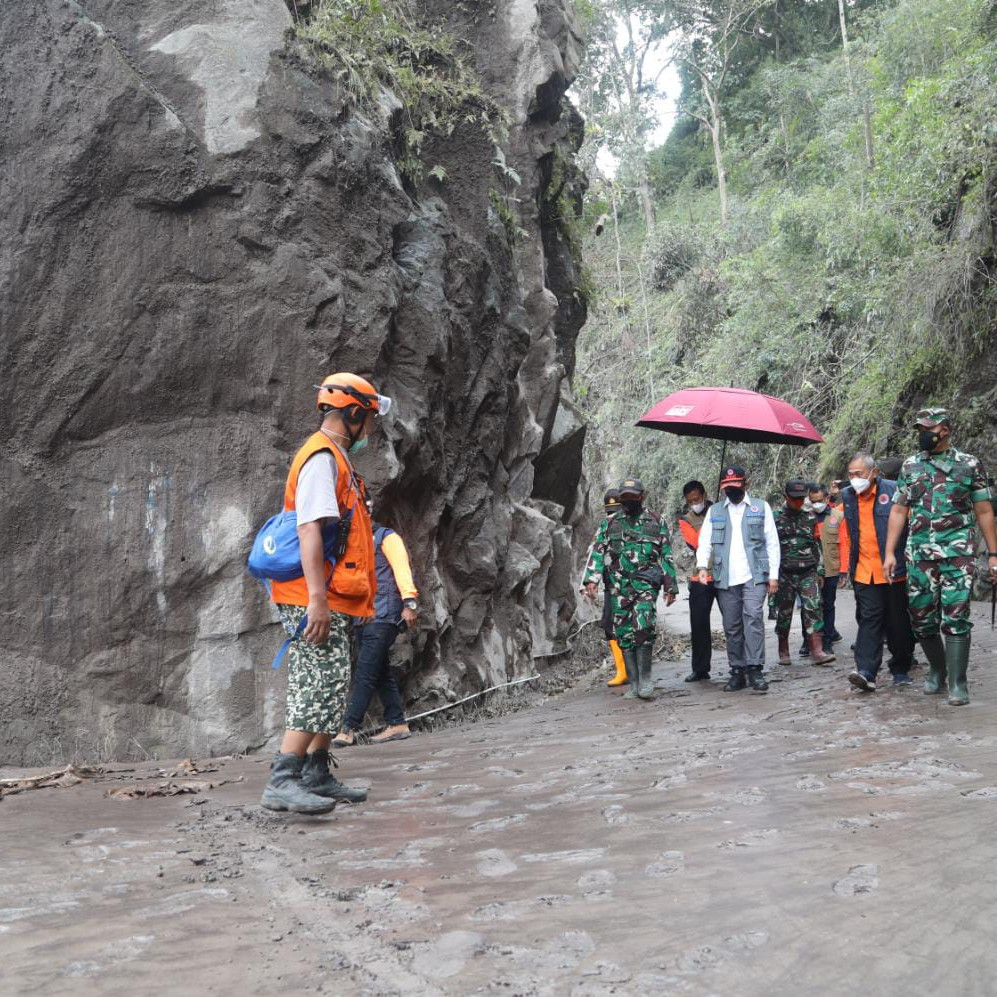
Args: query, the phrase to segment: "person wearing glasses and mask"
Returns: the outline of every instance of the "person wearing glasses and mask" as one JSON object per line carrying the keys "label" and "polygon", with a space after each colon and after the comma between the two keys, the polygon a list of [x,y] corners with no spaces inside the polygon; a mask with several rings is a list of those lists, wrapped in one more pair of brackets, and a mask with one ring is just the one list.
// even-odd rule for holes
{"label": "person wearing glasses and mask", "polygon": [[[367,791],[343,785],[330,772],[329,745],[342,720],[350,674],[350,638],[354,617],[373,617],[376,586],[374,541],[363,482],[354,469],[350,458],[365,447],[377,421],[391,409],[391,399],[379,394],[367,379],[345,371],[326,377],[317,388],[317,406],[321,414],[321,424],[299,449],[292,462],[285,484],[284,512],[295,512],[303,575],[298,578],[270,583],[270,595],[286,632],[292,639],[288,653],[288,671],[284,735],[260,804],[270,810],[312,814],[331,811],[338,802],[362,802]],[[337,531],[337,555],[334,560],[326,558],[325,538],[332,530]]]}
{"label": "person wearing glasses and mask", "polygon": [[856,667],[847,677],[851,685],[863,692],[875,692],[877,675],[882,663],[884,635],[891,654],[890,668],[895,686],[908,685],[914,644],[908,613],[905,561],[902,552],[892,577],[884,569],[883,562],[887,547],[887,529],[897,491],[897,483],[881,476],[874,457],[861,451],[853,456],[848,465],[849,483],[842,491],[843,520],[840,530],[840,586],[851,578],[857,607],[858,632],[854,648]]}
{"label": "person wearing glasses and mask", "polygon": [[925,694],[947,694],[950,706],[969,703],[967,676],[971,634],[970,605],[977,525],[987,545],[989,582],[997,584],[997,536],[991,490],[979,459],[952,446],[950,418],[945,408],[922,408],[915,416],[919,453],[903,462],[890,515],[883,568],[890,579],[900,576],[904,557],[904,537],[909,529],[906,551],[909,563],[907,584],[912,628],[928,659],[929,671],[924,686]]}
{"label": "person wearing glasses and mask", "polygon": [[749,495],[747,491],[748,479],[743,467],[731,464],[721,474],[721,489],[724,499],[711,507],[700,531],[697,554],[700,584],[708,584],[710,564],[725,629],[730,677],[723,691],[740,691],[749,685],[753,691],[765,693],[769,686],[763,675],[765,656],[764,610],[766,593],[774,596],[779,589],[780,545],[772,511],[767,502]]}
{"label": "person wearing glasses and mask", "polygon": [[706,496],[705,487],[699,480],[691,480],[684,485],[683,492],[686,508],[679,518],[680,533],[693,557],[693,570],[688,579],[692,669],[685,682],[709,681],[710,677],[712,650],[712,639],[710,617],[716,594],[709,571],[706,584],[701,584],[694,566],[694,560],[699,540],[699,535],[711,504]]}

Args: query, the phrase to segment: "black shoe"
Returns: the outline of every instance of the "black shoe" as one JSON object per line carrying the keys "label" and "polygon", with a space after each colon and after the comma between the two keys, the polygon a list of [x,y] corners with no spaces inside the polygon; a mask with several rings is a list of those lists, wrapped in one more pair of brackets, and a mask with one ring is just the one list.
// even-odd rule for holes
{"label": "black shoe", "polygon": [[710,673],[701,674],[701,673],[692,672],[692,673],[685,677],[684,681],[689,683],[693,682],[708,681],[710,680]]}
{"label": "black shoe", "polygon": [[856,670],[848,675],[848,680],[851,685],[861,691],[870,692],[875,692],[876,688],[875,677],[865,672]]}
{"label": "black shoe", "polygon": [[739,669],[731,672],[729,679],[723,688],[723,691],[730,692],[743,690],[747,684],[747,678],[744,669]]}
{"label": "black shoe", "polygon": [[840,642],[843,638],[841,634],[835,630],[835,631],[829,638],[832,643]]}
{"label": "black shoe", "polygon": [[321,749],[306,756],[302,770],[302,783],[309,792],[330,799],[350,803],[357,803],[365,801],[368,795],[366,790],[349,787],[338,781],[329,771],[329,763],[336,764],[327,750]]}
{"label": "black shoe", "polygon": [[769,687],[768,683],[763,676],[762,667],[756,666],[747,668],[747,681],[752,691],[762,693],[767,692]]}
{"label": "black shoe", "polygon": [[802,643],[797,656],[804,657],[809,657],[811,652],[809,646],[808,642],[805,638],[803,643]]}

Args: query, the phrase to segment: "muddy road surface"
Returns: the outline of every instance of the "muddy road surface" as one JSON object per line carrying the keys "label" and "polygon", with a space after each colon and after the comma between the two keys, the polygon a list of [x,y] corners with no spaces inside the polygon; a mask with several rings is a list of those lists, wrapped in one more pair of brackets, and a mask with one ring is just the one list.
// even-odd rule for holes
{"label": "muddy road surface", "polygon": [[[382,746],[340,752],[342,779],[371,786],[370,802],[314,819],[270,815],[257,806],[269,760],[251,758],[217,761],[190,779],[225,784],[175,797],[115,798],[108,791],[161,785],[168,765],[119,766],[71,788],[27,791],[0,801],[0,992],[7,994],[257,994],[327,992],[366,994],[990,994],[997,966],[992,937],[997,876],[997,680],[993,678],[994,640],[978,606],[970,707],[953,709],[915,687],[863,696],[847,689],[852,605],[846,595],[839,610],[844,652],[834,668],[768,666],[774,682],[768,695],[721,692],[722,654],[714,654],[714,683],[685,685],[686,662],[658,662],[659,696],[652,704],[625,700],[603,687],[579,690],[515,714]],[[687,606],[681,601],[667,614],[670,627],[681,628]]]}

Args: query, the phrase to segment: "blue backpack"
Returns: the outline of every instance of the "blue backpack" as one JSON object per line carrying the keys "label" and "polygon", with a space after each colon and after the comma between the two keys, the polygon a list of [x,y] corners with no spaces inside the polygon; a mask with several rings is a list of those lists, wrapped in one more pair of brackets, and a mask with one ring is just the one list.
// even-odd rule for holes
{"label": "blue backpack", "polygon": [[[247,562],[249,572],[264,583],[269,593],[271,581],[289,581],[303,576],[296,511],[282,511],[266,521],[254,540]],[[353,516],[353,509],[351,505],[336,523],[325,526],[322,530],[324,559],[332,564],[333,568],[345,549]],[[300,638],[308,623],[307,612],[299,623],[293,635],[285,640],[272,663],[272,669],[278,669],[291,644]],[[351,490],[359,495],[355,477],[351,482]],[[329,586],[333,580],[330,572]]]}
{"label": "blue backpack", "polygon": [[[267,520],[256,536],[247,563],[249,573],[266,584],[270,581],[289,581],[301,577],[303,572],[295,511],[284,511]],[[339,536],[339,521],[323,529],[323,547],[325,559],[335,563]]]}

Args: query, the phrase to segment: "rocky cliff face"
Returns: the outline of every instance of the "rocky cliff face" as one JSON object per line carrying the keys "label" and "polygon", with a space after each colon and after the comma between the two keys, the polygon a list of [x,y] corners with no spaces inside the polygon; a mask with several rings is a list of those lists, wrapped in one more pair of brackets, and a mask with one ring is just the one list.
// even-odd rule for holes
{"label": "rocky cliff face", "polygon": [[295,57],[286,44],[291,18],[282,0],[45,0],[7,6],[0,21],[0,309],[3,391],[0,462],[3,666],[0,670],[0,761],[34,763],[58,757],[225,752],[266,744],[282,726],[283,676],[266,667],[280,639],[264,594],[243,568],[251,535],[279,503],[290,455],[316,424],[313,384],[337,368],[367,373],[398,405],[360,465],[376,493],[378,518],[398,528],[409,542],[422,595],[423,626],[407,657],[407,699],[426,706],[532,671],[535,658],[559,649],[574,608],[570,545],[580,500],[582,424],[564,394],[585,309],[553,200],[569,201],[578,188],[561,190],[580,126],[563,97],[580,51],[567,0],[495,0],[486,14],[417,3],[427,17],[444,11],[473,48],[482,81],[507,107],[513,123],[505,154],[519,175],[521,237],[512,244],[490,201],[495,150],[481,134],[458,130],[431,150],[451,179],[414,188],[398,179],[384,120],[348,109],[336,84]]}

